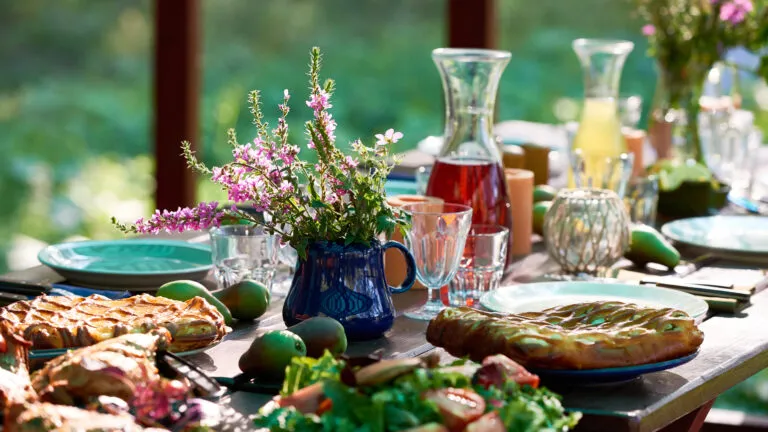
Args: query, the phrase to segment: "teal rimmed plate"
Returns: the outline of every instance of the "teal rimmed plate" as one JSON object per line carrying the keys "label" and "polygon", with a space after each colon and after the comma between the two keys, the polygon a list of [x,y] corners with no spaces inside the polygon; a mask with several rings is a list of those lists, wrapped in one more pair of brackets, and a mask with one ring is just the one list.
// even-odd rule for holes
{"label": "teal rimmed plate", "polygon": [[619,301],[649,307],[668,307],[684,311],[698,322],[703,320],[708,310],[708,304],[702,299],[687,293],[653,286],[603,282],[563,282],[557,281],[504,286],[481,296],[480,302],[483,307],[491,311],[506,313],[538,312],[548,308],[577,303],[600,301]]}
{"label": "teal rimmed plate", "polygon": [[134,291],[153,291],[166,282],[180,279],[199,280],[204,279],[213,265],[209,246],[178,241],[153,239],[139,239],[137,240],[89,241],[63,243],[46,247],[38,255],[39,261],[57,272],[72,284],[103,289],[114,289]]}
{"label": "teal rimmed plate", "polygon": [[731,254],[768,255],[768,217],[754,216],[712,216],[683,219],[667,223],[661,229],[662,233],[669,238],[680,243],[717,252],[722,252]]}
{"label": "teal rimmed plate", "polygon": [[645,374],[662,371],[673,368],[686,363],[692,360],[699,354],[698,350],[693,353],[679,358],[660,362],[633,366],[586,370],[563,370],[528,368],[529,371],[540,376],[544,383],[550,385],[562,385],[566,384],[575,385],[587,385],[612,384],[625,382],[633,380]]}

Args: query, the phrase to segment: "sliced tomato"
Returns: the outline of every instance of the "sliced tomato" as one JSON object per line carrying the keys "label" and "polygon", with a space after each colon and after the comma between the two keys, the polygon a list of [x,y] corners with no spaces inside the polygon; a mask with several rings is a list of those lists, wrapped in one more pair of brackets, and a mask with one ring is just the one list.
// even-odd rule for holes
{"label": "sliced tomato", "polygon": [[320,415],[328,411],[332,408],[332,403],[331,399],[324,399],[319,405],[315,413],[315,414]]}
{"label": "sliced tomato", "polygon": [[465,427],[464,432],[506,432],[506,428],[497,412],[493,411],[482,416]]}
{"label": "sliced tomato", "polygon": [[475,382],[487,388],[492,385],[500,388],[506,380],[513,380],[520,385],[529,385],[534,388],[537,388],[539,384],[539,377],[529,372],[523,367],[502,354],[486,357],[482,363],[482,367],[475,373]]}
{"label": "sliced tomato", "polygon": [[462,431],[467,424],[482,416],[485,410],[486,406],[484,399],[472,390],[452,388],[447,388],[428,391],[424,396],[426,399],[432,401],[436,404],[442,416],[445,426],[451,431]]}
{"label": "sliced tomato", "polygon": [[294,407],[299,411],[305,414],[315,413],[320,408],[321,404],[325,398],[323,391],[323,382],[319,382],[301,389],[288,396],[278,398],[277,402],[280,407]]}

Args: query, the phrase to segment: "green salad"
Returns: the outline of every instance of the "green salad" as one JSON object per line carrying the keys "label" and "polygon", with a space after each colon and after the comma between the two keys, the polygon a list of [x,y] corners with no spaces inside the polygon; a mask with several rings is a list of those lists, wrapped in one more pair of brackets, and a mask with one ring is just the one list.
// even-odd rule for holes
{"label": "green salad", "polygon": [[431,367],[430,361],[418,359],[385,360],[360,368],[353,368],[343,360],[335,359],[327,352],[321,359],[295,358],[287,369],[281,393],[274,403],[263,408],[255,420],[256,426],[275,432],[286,431],[365,431],[376,432],[408,430],[429,432],[448,431],[486,432],[503,431],[565,431],[575,426],[581,416],[580,412],[566,414],[557,395],[544,388],[538,388],[538,378],[504,356],[489,357],[480,365],[466,361],[459,361],[445,367]]}

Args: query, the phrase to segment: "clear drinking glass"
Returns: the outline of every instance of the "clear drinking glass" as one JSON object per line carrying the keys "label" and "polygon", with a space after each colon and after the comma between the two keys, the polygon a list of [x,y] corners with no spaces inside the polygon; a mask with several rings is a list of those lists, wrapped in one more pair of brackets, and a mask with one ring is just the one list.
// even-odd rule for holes
{"label": "clear drinking glass", "polygon": [[448,297],[450,306],[467,306],[472,307],[477,304],[484,293],[498,288],[501,281],[506,260],[509,229],[498,225],[472,225],[468,235],[458,270],[454,279],[448,284]]}
{"label": "clear drinking glass", "polygon": [[570,158],[571,169],[574,184],[576,188],[595,188],[613,190],[621,199],[625,196],[627,184],[632,173],[634,158],[634,153],[623,153],[616,157],[592,158],[591,164],[591,169],[587,169],[587,159],[584,155],[582,149],[575,149],[571,151]]}
{"label": "clear drinking glass", "polygon": [[257,227],[249,225],[227,225],[210,230],[212,253],[215,275],[220,287],[226,288],[244,279],[252,279],[262,283],[271,291],[276,268],[279,261],[279,236],[267,234],[262,227]]}
{"label": "clear drinking glass", "polygon": [[447,285],[454,277],[458,269],[470,228],[472,216],[472,208],[464,205],[439,203],[416,203],[404,205],[401,209],[410,215],[411,227],[406,234],[405,243],[415,259],[417,278],[427,288],[428,294],[427,302],[420,309],[404,313],[406,317],[422,320],[429,320],[435,317],[444,307],[439,294],[441,287]]}
{"label": "clear drinking glass", "polygon": [[618,113],[620,121],[622,127],[636,128],[642,116],[642,98],[637,95],[633,95],[629,96],[623,96],[618,99]]}
{"label": "clear drinking glass", "polygon": [[654,176],[638,177],[630,180],[624,200],[630,220],[633,223],[654,226],[656,219],[657,208],[659,195],[659,188],[658,179],[655,175]]}
{"label": "clear drinking glass", "polygon": [[427,187],[431,173],[432,169],[432,165],[424,165],[417,168],[415,176],[417,189],[417,194],[422,195],[426,194]]}

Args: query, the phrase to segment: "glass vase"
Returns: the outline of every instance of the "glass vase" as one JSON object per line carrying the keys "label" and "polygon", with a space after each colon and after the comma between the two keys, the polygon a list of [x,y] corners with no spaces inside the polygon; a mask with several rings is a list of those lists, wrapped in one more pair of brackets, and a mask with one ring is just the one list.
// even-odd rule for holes
{"label": "glass vase", "polygon": [[[472,224],[500,225],[512,229],[510,206],[501,157],[492,130],[498,84],[502,73],[511,57],[511,52],[495,50],[440,48],[433,51],[432,56],[441,76],[445,97],[445,126],[443,147],[433,167],[426,190],[426,195],[443,199],[447,203],[468,205],[473,209]],[[512,240],[510,235],[509,248]]]}
{"label": "glass vase", "polygon": [[[621,132],[621,123],[618,111],[618,100],[620,77],[626,58],[635,46],[632,42],[619,40],[578,39],[573,42],[573,48],[577,55],[582,67],[584,83],[584,104],[578,129],[572,143],[571,149],[580,151],[584,161],[586,173],[590,178],[603,178],[604,160],[617,158],[626,151],[626,145]],[[575,187],[572,170],[569,175],[569,187]]]}

